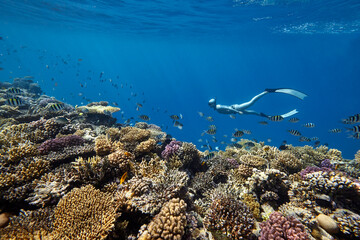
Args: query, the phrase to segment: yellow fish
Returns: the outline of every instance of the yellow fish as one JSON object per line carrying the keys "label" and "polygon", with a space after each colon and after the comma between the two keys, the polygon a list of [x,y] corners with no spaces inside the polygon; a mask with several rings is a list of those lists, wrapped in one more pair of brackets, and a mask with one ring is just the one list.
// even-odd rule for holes
{"label": "yellow fish", "polygon": [[123,184],[127,177],[127,172],[125,172],[122,176],[120,180],[120,184]]}

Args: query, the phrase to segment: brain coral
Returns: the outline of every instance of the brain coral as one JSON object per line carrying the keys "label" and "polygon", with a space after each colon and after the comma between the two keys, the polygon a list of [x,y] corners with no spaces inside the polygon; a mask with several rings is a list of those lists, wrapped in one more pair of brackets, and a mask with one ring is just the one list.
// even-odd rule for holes
{"label": "brain coral", "polygon": [[173,198],[163,206],[159,214],[155,216],[153,220],[148,224],[147,228],[138,239],[141,240],[150,240],[154,239],[159,240],[180,240],[184,234],[186,223],[186,217],[185,213],[187,205],[184,201],[177,198]]}
{"label": "brain coral", "polygon": [[204,223],[205,227],[209,230],[215,235],[225,236],[229,237],[233,239],[249,239],[252,235],[252,230],[254,226],[254,219],[252,214],[247,206],[242,202],[229,197],[225,197],[219,196],[211,203],[210,209],[205,218]]}
{"label": "brain coral", "polygon": [[57,205],[54,214],[54,220],[52,236],[53,239],[105,239],[106,237],[113,227],[116,215],[117,206],[112,198],[111,194],[101,192],[90,185],[80,188],[75,188],[61,199]]}

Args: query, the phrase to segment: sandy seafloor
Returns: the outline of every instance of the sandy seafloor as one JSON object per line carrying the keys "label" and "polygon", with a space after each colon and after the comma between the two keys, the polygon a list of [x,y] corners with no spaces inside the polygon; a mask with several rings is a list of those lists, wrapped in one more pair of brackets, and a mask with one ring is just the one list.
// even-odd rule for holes
{"label": "sandy seafloor", "polygon": [[243,139],[227,147],[225,151],[201,152],[192,143],[178,141],[150,122],[137,122],[134,127],[117,123],[111,114],[120,110],[106,102],[92,102],[85,106],[73,106],[49,96],[43,95],[40,86],[29,77],[17,78],[12,82],[1,82],[0,131],[0,239],[7,239],[315,239],[360,239],[360,151],[351,159],[343,159],[341,151],[322,146],[317,147],[284,145],[281,149],[259,142]]}

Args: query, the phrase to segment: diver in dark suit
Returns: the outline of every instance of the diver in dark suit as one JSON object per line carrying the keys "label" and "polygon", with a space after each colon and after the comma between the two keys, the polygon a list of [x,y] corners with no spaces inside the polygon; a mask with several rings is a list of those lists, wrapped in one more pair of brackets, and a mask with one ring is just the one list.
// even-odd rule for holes
{"label": "diver in dark suit", "polygon": [[[216,104],[216,99],[210,99],[208,104],[212,108],[218,112],[224,114],[248,114],[257,115],[263,117],[269,118],[270,116],[263,113],[259,113],[253,110],[248,110],[248,108],[252,106],[254,103],[267,94],[272,93],[282,93],[291,95],[303,100],[307,95],[299,91],[293,89],[285,88],[278,88],[276,89],[266,89],[261,93],[255,96],[249,101],[241,104],[225,105]],[[289,117],[299,112],[295,109],[287,113],[280,115],[283,118]]]}

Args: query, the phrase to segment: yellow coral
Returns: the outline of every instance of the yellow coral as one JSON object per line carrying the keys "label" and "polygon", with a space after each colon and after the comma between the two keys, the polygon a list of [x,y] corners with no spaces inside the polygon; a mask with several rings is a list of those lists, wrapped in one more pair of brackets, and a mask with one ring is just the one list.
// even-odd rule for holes
{"label": "yellow coral", "polygon": [[242,155],[240,158],[240,162],[248,166],[253,167],[260,168],[265,167],[267,163],[266,159],[265,159],[262,157],[254,155]]}
{"label": "yellow coral", "polygon": [[102,156],[106,155],[114,151],[114,149],[112,145],[112,142],[107,138],[103,135],[102,135],[98,137],[97,137],[95,141],[95,150],[97,155]]}
{"label": "yellow coral", "polygon": [[134,151],[136,155],[138,155],[148,153],[152,151],[155,147],[156,146],[156,142],[155,140],[150,138],[150,139],[147,140],[142,142],[138,145],[136,147]]}
{"label": "yellow coral", "polygon": [[115,151],[115,152],[108,155],[108,159],[110,164],[116,166],[125,171],[126,171],[128,166],[130,160],[131,161],[135,159],[135,155],[127,151],[119,149],[120,150]]}
{"label": "yellow coral", "polygon": [[111,194],[102,192],[89,185],[86,186],[81,188],[76,188],[74,189],[60,200],[55,209],[54,214],[53,232],[51,234],[53,239],[105,239],[114,226],[116,215],[117,205],[113,199]]}

